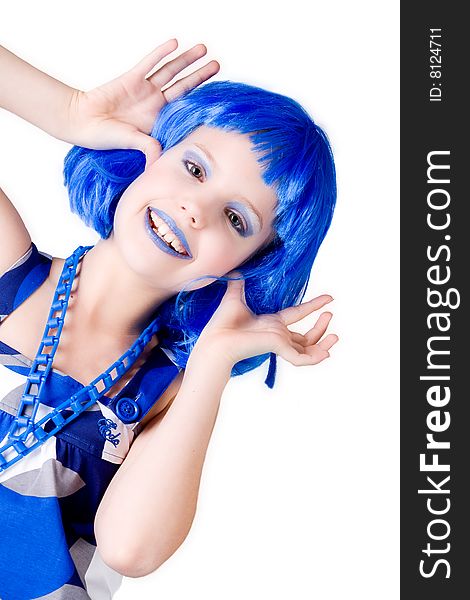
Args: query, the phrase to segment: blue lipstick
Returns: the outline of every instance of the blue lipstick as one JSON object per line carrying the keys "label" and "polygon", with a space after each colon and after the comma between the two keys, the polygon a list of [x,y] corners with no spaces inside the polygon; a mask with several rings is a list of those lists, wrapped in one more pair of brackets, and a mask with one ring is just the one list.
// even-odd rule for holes
{"label": "blue lipstick", "polygon": [[[188,243],[182,231],[177,226],[171,217],[162,211],[153,207],[148,207],[146,215],[146,228],[152,240],[159,248],[167,253],[179,258],[188,259],[192,259],[192,255],[189,249]],[[156,233],[151,224],[150,210],[151,210],[162,219],[177,237],[187,254],[187,255],[182,254],[175,250],[168,244]]]}

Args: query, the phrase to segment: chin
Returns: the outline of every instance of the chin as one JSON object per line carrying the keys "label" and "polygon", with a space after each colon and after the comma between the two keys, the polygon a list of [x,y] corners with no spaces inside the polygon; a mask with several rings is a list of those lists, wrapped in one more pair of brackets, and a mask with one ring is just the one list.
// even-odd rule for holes
{"label": "chin", "polygon": [[119,252],[124,263],[131,273],[148,283],[152,280],[155,282],[158,278],[159,273],[162,275],[169,272],[168,260],[165,261],[165,257],[160,257],[150,249],[143,239],[136,243],[128,239],[126,240],[116,241]]}
{"label": "chin", "polygon": [[191,283],[192,280],[188,281],[187,285],[182,284],[181,289],[183,289],[183,285],[184,285],[185,292],[186,291],[195,291],[195,290],[204,288],[213,283],[216,280],[213,278],[204,278],[206,279],[199,280],[195,282]]}

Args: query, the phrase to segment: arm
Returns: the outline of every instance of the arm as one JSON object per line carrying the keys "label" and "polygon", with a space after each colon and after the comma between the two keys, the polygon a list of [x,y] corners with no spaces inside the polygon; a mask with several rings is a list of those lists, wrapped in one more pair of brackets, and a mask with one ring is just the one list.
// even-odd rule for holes
{"label": "arm", "polygon": [[[146,156],[147,163],[151,163],[159,157],[161,150],[157,141],[148,135],[159,112],[164,105],[184,92],[197,86],[213,76],[219,69],[218,62],[212,61],[171,84],[171,80],[187,67],[206,54],[206,48],[201,44],[197,45],[168,62],[150,75],[157,63],[174,51],[179,44],[173,38],[156,48],[131,69],[119,77],[86,93],[68,86],[27,63],[0,45],[0,106],[33,124],[53,136],[66,142],[94,149],[106,149],[129,148],[141,150]],[[0,272],[2,273],[26,251],[32,241],[18,213],[6,195],[0,189],[0,252]]]}
{"label": "arm", "polygon": [[233,365],[244,358],[273,351],[295,365],[314,365],[325,359],[337,339],[332,333],[320,340],[325,332],[332,313],[323,313],[313,328],[304,335],[289,330],[287,326],[310,314],[332,300],[331,296],[321,296],[309,302],[270,315],[254,315],[245,304],[242,283],[231,281],[223,300],[200,336],[189,358],[181,387],[172,405],[164,417],[157,416],[136,440],[107,490],[97,513],[95,524],[95,532],[100,554],[107,564],[125,576],[138,577],[151,573],[167,560],[181,544],[189,532],[196,510],[199,485],[205,456],[217,415],[222,393],[229,378]]}
{"label": "arm", "polygon": [[53,78],[24,61],[0,45],[0,106],[22,118],[55,137],[67,141],[66,125],[68,111],[77,90]]}
{"label": "arm", "polygon": [[31,238],[27,229],[19,214],[5,193],[0,188],[0,276],[16,262],[28,249],[31,244]]}
{"label": "arm", "polygon": [[0,46],[0,106],[27,120],[55,137],[72,144],[99,150],[124,148],[141,150],[151,162],[157,159],[161,151],[158,142],[149,136],[156,117],[164,105],[184,92],[199,85],[217,73],[220,65],[214,60],[171,84],[172,79],[207,53],[206,46],[199,44],[168,62],[153,73],[149,74],[161,60],[177,49],[178,42],[172,39],[156,48],[131,69],[115,79],[88,92],[84,92],[68,86],[40,71]]}
{"label": "arm", "polygon": [[[131,577],[140,577],[152,572],[168,559],[182,543],[189,532],[195,513],[202,469],[207,449],[216,419],[223,390],[230,377],[231,363],[216,352],[200,348],[194,350],[188,362],[181,387],[164,419],[158,415],[137,438],[106,492],[98,510],[95,522],[95,533],[100,553],[107,564],[124,575]],[[120,554],[115,549],[123,550]]]}
{"label": "arm", "polygon": [[[65,132],[66,116],[72,97],[77,91],[35,68],[0,45],[0,106],[26,120],[50,134],[56,137],[64,139],[61,134]],[[19,214],[5,193],[0,188],[0,275],[4,273],[17,259],[25,253],[31,243],[31,238]]]}

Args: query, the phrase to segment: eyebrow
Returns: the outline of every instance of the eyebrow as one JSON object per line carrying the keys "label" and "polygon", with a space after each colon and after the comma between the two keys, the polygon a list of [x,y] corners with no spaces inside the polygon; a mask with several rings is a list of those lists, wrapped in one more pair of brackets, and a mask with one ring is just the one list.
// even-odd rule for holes
{"label": "eyebrow", "polygon": [[[219,167],[213,156],[207,148],[203,144],[195,142],[194,145],[203,152],[211,164],[217,168]],[[240,196],[240,199],[246,202],[257,217],[260,223],[261,229],[263,226],[263,220],[261,215],[259,212],[247,198]]]}

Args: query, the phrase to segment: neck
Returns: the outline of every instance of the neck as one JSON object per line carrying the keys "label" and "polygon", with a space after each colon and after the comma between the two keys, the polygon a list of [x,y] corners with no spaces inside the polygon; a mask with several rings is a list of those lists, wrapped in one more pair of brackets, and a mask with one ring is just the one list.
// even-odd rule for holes
{"label": "neck", "polygon": [[150,322],[153,314],[160,305],[172,295],[167,289],[152,287],[130,269],[117,250],[112,237],[105,240],[101,240],[82,258],[77,275],[77,284],[71,296],[69,306],[76,322],[86,331],[92,331],[97,334],[126,342],[135,340]]}

